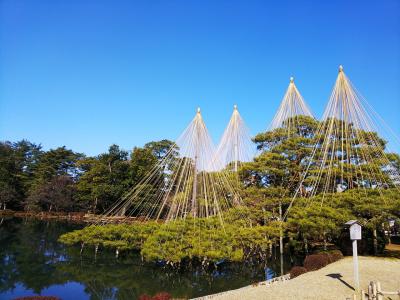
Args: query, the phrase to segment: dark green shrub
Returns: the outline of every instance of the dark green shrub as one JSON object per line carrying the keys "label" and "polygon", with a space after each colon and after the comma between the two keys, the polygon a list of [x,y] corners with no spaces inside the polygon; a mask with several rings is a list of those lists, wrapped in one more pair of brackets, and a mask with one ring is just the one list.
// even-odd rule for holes
{"label": "dark green shrub", "polygon": [[392,236],[391,239],[391,243],[396,244],[400,244],[400,236]]}
{"label": "dark green shrub", "polygon": [[317,270],[329,264],[329,259],[327,255],[325,254],[314,254],[306,256],[306,257],[303,264],[307,271],[312,271]]}
{"label": "dark green shrub", "polygon": [[290,278],[292,279],[298,276],[307,272],[307,269],[303,267],[299,266],[294,266],[290,271]]}

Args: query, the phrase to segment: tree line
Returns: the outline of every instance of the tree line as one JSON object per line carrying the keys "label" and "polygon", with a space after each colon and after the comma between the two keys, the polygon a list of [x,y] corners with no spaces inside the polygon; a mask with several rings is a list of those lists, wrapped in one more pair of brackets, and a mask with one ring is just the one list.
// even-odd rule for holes
{"label": "tree line", "polygon": [[119,199],[124,193],[135,185],[160,160],[173,143],[167,140],[147,143],[144,147],[136,147],[130,152],[123,150],[117,145],[111,145],[106,153],[92,157],[76,152],[63,146],[45,151],[40,144],[36,144],[26,140],[15,142],[0,142],[0,209],[58,212],[80,211],[94,213],[102,213],[113,203]]}

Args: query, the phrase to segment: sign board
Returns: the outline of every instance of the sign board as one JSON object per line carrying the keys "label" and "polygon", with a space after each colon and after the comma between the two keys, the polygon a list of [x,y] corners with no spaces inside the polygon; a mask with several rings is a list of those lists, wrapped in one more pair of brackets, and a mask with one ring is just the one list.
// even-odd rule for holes
{"label": "sign board", "polygon": [[361,240],[361,226],[357,223],[355,223],[350,226],[350,239],[353,240]]}
{"label": "sign board", "polygon": [[359,278],[358,261],[357,240],[361,240],[361,226],[358,222],[357,220],[351,220],[347,222],[344,224],[350,228],[350,238],[352,241],[353,258],[354,270],[354,281],[357,292],[359,289]]}

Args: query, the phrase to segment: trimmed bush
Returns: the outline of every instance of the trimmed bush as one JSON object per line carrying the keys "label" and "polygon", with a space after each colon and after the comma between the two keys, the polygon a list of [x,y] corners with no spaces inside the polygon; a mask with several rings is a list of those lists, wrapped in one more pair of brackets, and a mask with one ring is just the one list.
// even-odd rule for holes
{"label": "trimmed bush", "polygon": [[335,262],[343,258],[343,255],[341,251],[339,250],[332,250],[331,252],[330,250],[330,255],[333,262]]}
{"label": "trimmed bush", "polygon": [[343,258],[343,255],[341,251],[339,250],[331,250],[329,251],[320,252],[317,254],[325,255],[327,257],[328,261],[328,263],[332,263],[337,261]]}
{"label": "trimmed bush", "polygon": [[321,252],[317,254],[322,255],[324,255],[326,258],[328,262],[328,264],[329,264],[333,262],[333,259],[330,253],[328,252]]}
{"label": "trimmed bush", "polygon": [[292,279],[298,276],[307,272],[307,269],[303,267],[299,266],[294,266],[290,271],[290,279]]}
{"label": "trimmed bush", "polygon": [[169,293],[165,292],[162,292],[158,293],[154,296],[153,296],[152,300],[169,300],[171,299],[171,295]]}
{"label": "trimmed bush", "polygon": [[317,270],[329,264],[329,260],[328,255],[324,254],[314,254],[306,256],[306,257],[303,264],[307,271],[312,271]]}
{"label": "trimmed bush", "polygon": [[143,294],[139,296],[139,300],[169,300],[171,299],[171,295],[169,293],[165,292],[160,292],[153,296],[152,296],[145,294]]}

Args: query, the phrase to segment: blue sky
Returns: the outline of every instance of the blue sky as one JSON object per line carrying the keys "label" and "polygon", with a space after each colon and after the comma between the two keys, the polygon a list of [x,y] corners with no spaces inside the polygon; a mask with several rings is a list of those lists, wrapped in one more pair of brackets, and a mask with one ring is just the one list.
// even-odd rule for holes
{"label": "blue sky", "polygon": [[276,110],[288,84],[290,76],[294,76],[298,88],[317,117],[321,116],[336,78],[338,65],[343,63],[346,73],[358,89],[395,132],[400,136],[400,1],[130,1],[72,0],[68,1],[42,0],[1,0],[0,5],[0,140],[17,140],[25,138],[43,145],[45,149],[65,145],[73,150],[93,155],[106,151],[110,144],[115,143],[128,150],[152,140],[177,138],[193,117],[197,106],[202,108],[203,116],[215,142],[219,139],[228,121],[235,102],[253,134],[266,129]]}

